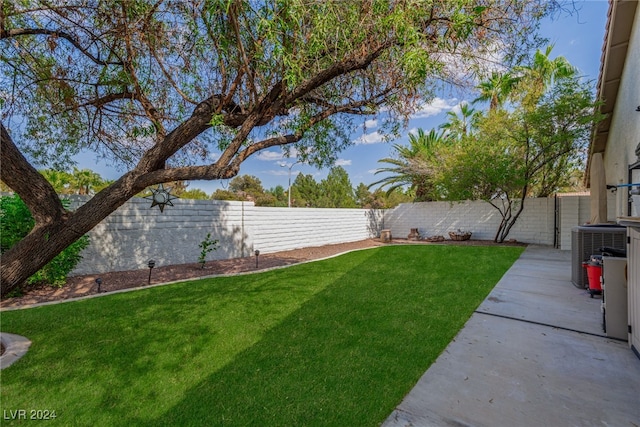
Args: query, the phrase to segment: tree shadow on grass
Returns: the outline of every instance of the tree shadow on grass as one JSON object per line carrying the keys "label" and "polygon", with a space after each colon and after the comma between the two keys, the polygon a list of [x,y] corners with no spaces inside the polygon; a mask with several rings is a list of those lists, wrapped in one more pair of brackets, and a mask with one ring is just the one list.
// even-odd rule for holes
{"label": "tree shadow on grass", "polygon": [[[28,335],[34,343],[26,358],[12,371],[3,372],[3,403],[16,408],[36,406],[58,409],[59,419],[79,425],[132,425],[156,416],[156,411],[166,411],[168,401],[178,400],[202,375],[219,369],[231,362],[237,353],[259,341],[267,330],[280,322],[315,294],[345,274],[345,267],[360,263],[370,255],[363,252],[343,260],[328,260],[312,267],[306,265],[254,275],[212,279],[144,290],[135,293],[114,295],[98,299],[8,313],[3,325]],[[316,281],[313,272],[321,276]]]}
{"label": "tree shadow on grass", "polygon": [[[33,340],[32,353],[3,373],[3,404],[6,408],[37,407],[57,409],[59,425],[373,425],[382,422],[444,348],[516,257],[504,263],[504,268],[478,281],[469,260],[475,260],[478,268],[496,267],[493,259],[477,255],[495,248],[465,249],[468,258],[453,257],[455,250],[432,246],[414,247],[387,247],[353,253],[338,258],[252,276],[186,283],[75,303],[10,313],[7,324]],[[46,331],[55,327],[55,340],[48,339]],[[470,296],[465,304],[460,303],[463,294]],[[27,312],[41,313],[31,320]],[[443,268],[428,268],[436,262]]]}
{"label": "tree shadow on grass", "polygon": [[[390,251],[379,251],[367,261],[366,268],[355,268],[311,299],[271,330],[257,343],[236,356],[232,362],[209,376],[185,394],[181,402],[160,417],[143,425],[336,425],[377,425],[383,421],[451,340],[492,286],[481,287],[466,305],[456,307],[456,301],[467,284],[462,273],[457,284],[444,284],[448,289],[430,291],[429,287],[435,279],[428,271],[418,273],[410,266],[404,273],[399,267],[424,262],[419,259],[407,261],[406,256],[394,257]],[[398,266],[397,277],[391,280],[387,274],[377,275],[376,266],[387,263]]]}

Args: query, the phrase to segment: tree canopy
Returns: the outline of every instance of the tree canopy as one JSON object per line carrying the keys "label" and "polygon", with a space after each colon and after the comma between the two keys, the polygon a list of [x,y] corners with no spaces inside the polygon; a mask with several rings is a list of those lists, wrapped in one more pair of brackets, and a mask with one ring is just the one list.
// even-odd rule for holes
{"label": "tree canopy", "polygon": [[480,95],[475,102],[489,101],[488,111],[477,111],[466,104],[461,105],[459,113],[449,111],[447,122],[439,127],[445,131],[439,135],[434,129],[428,134],[421,130],[410,136],[409,145],[393,145],[398,157],[379,160],[392,166],[378,170],[391,174],[372,185],[380,184],[391,188],[410,187],[416,191],[414,201],[441,200],[486,200],[502,215],[494,240],[503,242],[523,210],[525,197],[546,197],[575,181],[575,173],[581,162],[581,155],[588,142],[591,130],[603,117],[596,111],[592,82],[584,81],[573,66],[562,56],[551,59],[552,46],[543,51],[537,50],[529,60],[500,73],[494,72],[477,86]]}
{"label": "tree canopy", "polygon": [[92,195],[111,184],[111,181],[105,180],[97,173],[89,169],[79,169],[75,166],[72,172],[68,172],[63,170],[46,169],[39,171],[53,187],[58,195],[67,194]]}
{"label": "tree canopy", "polygon": [[[31,232],[2,256],[2,294],[23,282],[27,277],[129,199],[150,185],[172,181],[226,179],[236,175],[243,160],[259,151],[274,147],[295,148],[304,162],[319,165],[331,164],[339,150],[349,144],[355,117],[375,115],[384,108],[388,131],[393,133],[420,103],[431,98],[437,84],[463,83],[492,60],[509,61],[532,43],[538,19],[556,5],[545,0],[500,1],[496,0],[385,1],[381,0],[278,1],[192,0],[110,0],[76,3],[25,0],[2,3],[0,11],[0,87],[3,92],[1,134],[1,179],[24,199],[36,222]],[[124,174],[73,213],[66,212],[52,188],[33,166],[61,168],[81,149],[89,149],[123,165]]]}
{"label": "tree canopy", "polygon": [[357,207],[354,190],[348,174],[344,168],[340,166],[332,167],[325,179],[321,181],[320,186],[321,195],[320,200],[320,206],[334,208],[353,208]]}
{"label": "tree canopy", "polygon": [[389,194],[402,187],[409,187],[415,195],[414,201],[418,202],[435,200],[438,198],[436,190],[433,185],[434,161],[439,148],[451,141],[450,137],[443,133],[439,133],[434,129],[427,133],[422,129],[418,129],[415,133],[409,134],[409,145],[394,144],[393,148],[396,153],[396,157],[382,159],[378,162],[392,165],[377,169],[376,174],[385,173],[390,174],[380,180],[370,184],[370,187],[380,184],[380,189],[388,187],[387,192]]}
{"label": "tree canopy", "polygon": [[[593,126],[603,119],[597,111],[591,82],[583,81],[572,66],[562,57],[550,59],[551,48],[547,48],[544,52],[537,50],[530,64],[516,68],[517,79],[493,77],[495,81],[509,81],[514,84],[502,85],[503,95],[490,105],[489,111],[479,118],[472,132],[464,136],[459,143],[442,150],[438,155],[439,166],[435,184],[449,200],[479,199],[487,201],[500,212],[501,222],[496,232],[495,241],[503,242],[524,208],[525,197],[547,197],[571,181],[576,165],[580,163],[580,155],[587,144]],[[510,99],[510,108],[503,108],[503,99]],[[496,82],[480,86],[482,91]]]}

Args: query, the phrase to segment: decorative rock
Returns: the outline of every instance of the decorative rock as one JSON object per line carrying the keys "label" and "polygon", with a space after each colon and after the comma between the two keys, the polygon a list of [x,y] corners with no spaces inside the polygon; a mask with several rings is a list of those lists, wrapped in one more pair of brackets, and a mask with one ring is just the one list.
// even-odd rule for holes
{"label": "decorative rock", "polygon": [[448,233],[450,238],[455,241],[460,241],[469,240],[472,234],[472,232],[460,230],[461,229],[457,230],[457,231]]}
{"label": "decorative rock", "polygon": [[421,238],[418,228],[411,228],[408,236],[408,240],[420,240]]}

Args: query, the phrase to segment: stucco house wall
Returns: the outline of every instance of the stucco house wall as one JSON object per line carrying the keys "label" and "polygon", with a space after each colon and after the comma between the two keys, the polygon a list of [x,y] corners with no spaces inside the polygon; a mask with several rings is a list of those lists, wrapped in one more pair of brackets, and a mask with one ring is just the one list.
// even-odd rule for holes
{"label": "stucco house wall", "polygon": [[[634,23],[631,31],[627,55],[617,96],[615,108],[612,115],[608,139],[604,155],[605,174],[609,185],[616,185],[628,183],[628,165],[638,161],[634,151],[640,142],[640,112],[635,110],[640,106],[640,27],[640,7],[636,7]],[[615,217],[627,215],[627,205],[628,193],[626,188],[619,188],[615,203]],[[640,182],[640,170],[634,171],[633,182]]]}
{"label": "stucco house wall", "polygon": [[[594,154],[603,153],[603,166],[607,185],[615,185],[640,183],[640,169],[633,171],[633,175],[629,177],[629,165],[640,166],[640,159],[635,155],[636,147],[640,148],[640,57],[640,11],[639,2],[635,0],[609,0],[609,12],[598,85],[598,98],[602,103],[600,110],[608,117],[594,129],[591,142],[587,167],[590,167]],[[640,358],[640,256],[640,221],[625,216],[635,214],[628,210],[629,187],[619,187],[616,192],[615,213],[618,222],[627,226],[628,239],[626,272],[627,278],[626,286],[627,290],[629,345]],[[600,202],[601,191],[591,192],[595,206]],[[605,258],[603,272],[609,268]]]}

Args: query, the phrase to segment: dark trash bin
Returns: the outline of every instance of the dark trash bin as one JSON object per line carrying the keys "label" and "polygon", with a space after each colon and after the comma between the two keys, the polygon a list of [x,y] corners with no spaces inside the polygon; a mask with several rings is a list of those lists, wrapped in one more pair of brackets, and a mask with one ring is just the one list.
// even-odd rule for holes
{"label": "dark trash bin", "polygon": [[627,254],[627,253],[626,249],[616,248],[604,246],[599,248],[598,247],[598,251],[602,253],[602,255],[610,257],[617,257],[626,258]]}

